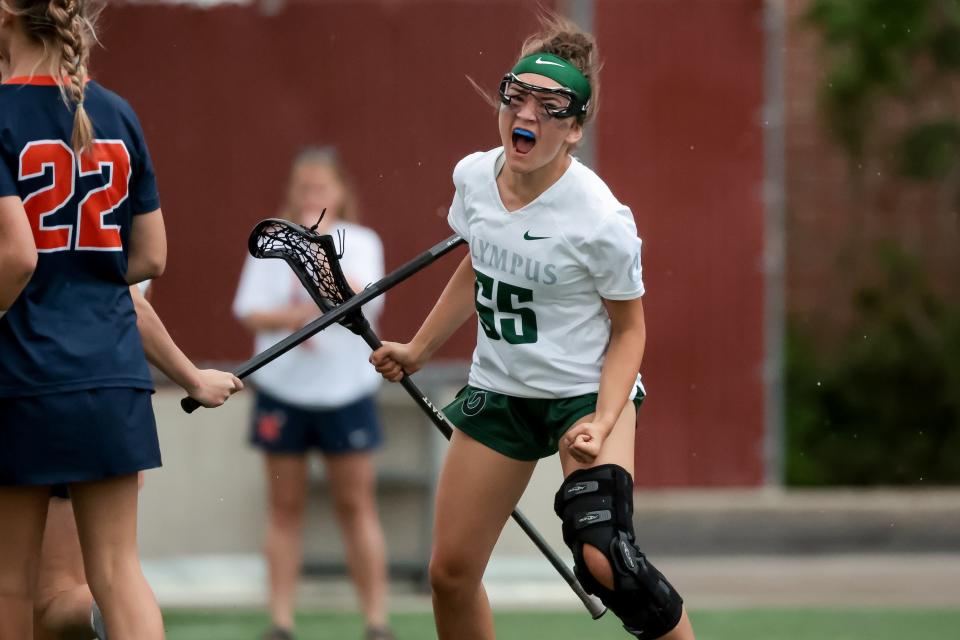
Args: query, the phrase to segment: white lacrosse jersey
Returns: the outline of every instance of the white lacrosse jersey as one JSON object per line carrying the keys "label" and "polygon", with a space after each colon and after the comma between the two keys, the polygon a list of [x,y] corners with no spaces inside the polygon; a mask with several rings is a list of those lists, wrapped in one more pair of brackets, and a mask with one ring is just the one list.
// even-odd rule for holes
{"label": "white lacrosse jersey", "polygon": [[563,176],[532,202],[515,212],[505,210],[495,179],[502,164],[502,148],[467,155],[453,170],[456,192],[447,218],[452,228],[468,242],[476,275],[475,294],[478,317],[478,335],[469,376],[470,385],[508,395],[533,398],[562,398],[598,392],[602,365],[610,337],[610,320],[601,300],[631,300],[644,295],[640,258],[641,244],[630,209],[619,202],[597,175],[574,158]]}
{"label": "white lacrosse jersey", "polygon": [[[256,386],[277,399],[303,408],[333,408],[345,405],[377,390],[382,379],[368,360],[371,350],[361,337],[338,324],[334,324],[254,373],[251,377]],[[236,317],[243,318],[257,312],[268,312],[295,303],[306,302],[313,303],[307,292],[285,261],[281,259],[258,259],[248,256],[243,269],[232,310]],[[349,281],[365,286],[382,278],[384,273],[383,245],[374,231],[361,226],[348,223],[337,223],[327,232],[335,237],[342,230],[345,240],[340,266]],[[292,330],[257,332],[255,339],[255,352],[260,352],[285,338]],[[383,307],[384,299],[380,296],[363,306],[364,315],[373,326]]]}

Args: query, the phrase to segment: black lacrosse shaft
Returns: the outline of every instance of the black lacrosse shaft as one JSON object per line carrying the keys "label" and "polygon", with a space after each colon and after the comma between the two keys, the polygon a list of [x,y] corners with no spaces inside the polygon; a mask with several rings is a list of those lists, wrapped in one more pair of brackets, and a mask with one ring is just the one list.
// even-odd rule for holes
{"label": "black lacrosse shaft", "polygon": [[[564,579],[579,598],[594,619],[600,618],[606,611],[606,607],[597,599],[588,594],[570,569],[558,556],[532,524],[518,508],[511,513],[513,519]],[[410,396],[429,418],[448,441],[452,436],[452,427],[445,416],[416,385],[409,375],[404,375],[400,383]],[[382,346],[382,343],[359,310],[351,319],[347,326],[364,340],[374,351]],[[317,301],[322,309],[328,305]]]}
{"label": "black lacrosse shaft", "polygon": [[[329,326],[342,320],[348,315],[360,309],[362,305],[385,292],[465,242],[459,235],[454,234],[390,273],[380,280],[368,286],[343,304],[309,323],[299,330],[240,365],[233,373],[241,380],[305,341]],[[191,397],[181,399],[181,407],[187,413],[191,413],[202,405]]]}

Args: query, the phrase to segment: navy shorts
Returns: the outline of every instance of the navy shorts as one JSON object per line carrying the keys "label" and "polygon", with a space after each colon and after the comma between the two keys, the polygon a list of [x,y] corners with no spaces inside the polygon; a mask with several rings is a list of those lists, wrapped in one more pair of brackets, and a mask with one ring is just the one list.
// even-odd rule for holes
{"label": "navy shorts", "polygon": [[290,454],[302,454],[313,448],[330,455],[371,451],[382,443],[382,432],[378,418],[374,396],[370,395],[338,408],[310,409],[291,405],[259,391],[251,425],[250,442],[267,453]]}
{"label": "navy shorts", "polygon": [[64,484],[56,484],[51,486],[51,497],[60,499],[69,500],[70,498],[69,489],[68,485]]}
{"label": "navy shorts", "polygon": [[127,388],[106,388],[65,393],[12,398],[0,398],[0,485],[53,485],[96,480],[132,474],[142,470],[162,466],[156,427],[151,401],[151,391]]}

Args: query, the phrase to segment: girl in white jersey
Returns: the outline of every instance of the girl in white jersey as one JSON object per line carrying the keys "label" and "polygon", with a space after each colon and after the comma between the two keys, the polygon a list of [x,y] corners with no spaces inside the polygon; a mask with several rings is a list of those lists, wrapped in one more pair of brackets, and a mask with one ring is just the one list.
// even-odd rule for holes
{"label": "girl in white jersey", "polygon": [[[264,454],[268,478],[269,518],[265,549],[270,576],[270,605],[273,627],[263,636],[264,640],[287,640],[293,637],[295,592],[302,560],[302,527],[307,498],[307,454],[313,449],[322,454],[336,518],[342,532],[348,567],[358,591],[366,623],[365,640],[393,640],[387,624],[387,579],[385,542],[376,506],[373,452],[383,439],[373,396],[383,380],[366,363],[370,348],[343,326],[334,325],[252,376],[258,392],[250,439]],[[355,291],[383,277],[383,255],[381,242],[373,231],[356,223],[355,199],[334,148],[307,148],[294,160],[285,208],[281,216],[307,226],[317,224],[322,211],[326,210],[317,233],[344,233],[343,270]],[[234,312],[245,326],[256,333],[256,351],[262,351],[321,313],[285,261],[247,258],[234,304]],[[379,300],[367,309],[370,320],[375,322],[384,302]]]}
{"label": "girl in white jersey", "polygon": [[554,502],[579,580],[620,618],[626,630],[641,639],[691,640],[693,632],[679,595],[636,546],[632,518],[635,412],[644,394],[638,374],[645,343],[639,239],[631,212],[614,197],[600,178],[570,155],[595,109],[598,84],[594,38],[563,18],[544,18],[543,31],[525,41],[519,61],[501,82],[498,124],[503,147],[465,157],[454,169],[455,194],[448,219],[453,229],[468,241],[470,249],[415,337],[408,344],[387,343],[370,357],[379,372],[392,382],[418,370],[444,341],[476,310],[480,324],[468,385],[444,411],[457,428],[439,480],[430,574],[437,630],[441,640],[494,639],[493,620],[480,579],[499,534],[527,484],[538,459],[559,451],[565,478]]}

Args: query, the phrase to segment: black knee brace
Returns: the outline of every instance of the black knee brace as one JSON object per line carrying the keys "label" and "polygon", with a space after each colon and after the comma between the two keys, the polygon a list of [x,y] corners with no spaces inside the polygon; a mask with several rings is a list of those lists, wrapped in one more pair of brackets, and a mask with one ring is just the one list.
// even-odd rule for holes
{"label": "black knee brace", "polygon": [[[626,630],[638,638],[649,640],[663,636],[676,626],[682,613],[682,599],[673,587],[636,546],[632,521],[633,505],[633,483],[631,475],[619,465],[607,464],[573,472],[564,482],[555,499],[555,512],[563,521],[563,539],[573,552],[575,562],[574,571],[582,586],[590,593],[596,596],[619,617]],[[583,544],[592,545],[604,555],[612,567],[614,579],[614,590],[608,589],[598,582],[586,566],[583,556]]]}

